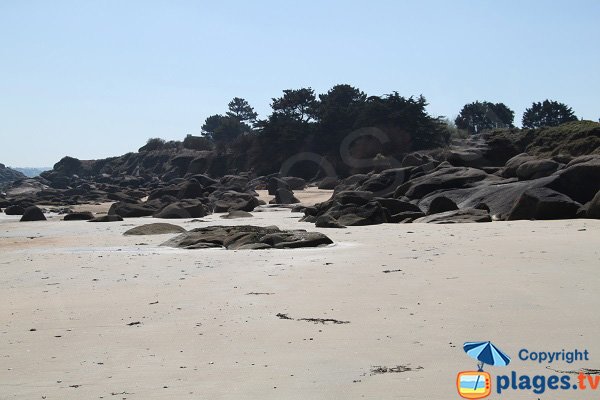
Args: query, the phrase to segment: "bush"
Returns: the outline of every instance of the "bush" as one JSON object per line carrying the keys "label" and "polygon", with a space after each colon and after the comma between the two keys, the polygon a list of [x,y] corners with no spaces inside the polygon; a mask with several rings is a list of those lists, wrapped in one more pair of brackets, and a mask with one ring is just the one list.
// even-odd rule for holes
{"label": "bush", "polygon": [[146,151],[151,151],[158,150],[163,148],[166,142],[163,139],[159,138],[150,138],[149,140],[148,138],[146,145],[142,147],[137,151],[141,152]]}
{"label": "bush", "polygon": [[503,140],[512,144],[517,152],[526,152],[532,155],[544,157],[549,157],[557,155],[566,155],[574,157],[582,155],[593,154],[600,154],[600,123],[589,121],[574,121],[554,127],[547,127],[532,129],[515,129],[497,130],[490,132],[489,136],[488,143],[496,142]]}
{"label": "bush", "polygon": [[183,139],[183,147],[187,149],[202,151],[207,150],[212,150],[212,143],[208,138],[200,136],[193,136],[189,134]]}

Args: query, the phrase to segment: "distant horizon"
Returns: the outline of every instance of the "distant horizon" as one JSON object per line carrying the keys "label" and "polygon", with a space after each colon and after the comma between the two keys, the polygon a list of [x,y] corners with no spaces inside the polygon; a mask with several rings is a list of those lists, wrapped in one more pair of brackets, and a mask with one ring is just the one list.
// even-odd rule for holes
{"label": "distant horizon", "polygon": [[43,169],[48,170],[53,168],[53,164],[52,166],[16,166],[8,165],[4,164],[6,167],[17,170],[22,169],[28,169],[39,170]]}
{"label": "distant horizon", "polygon": [[600,56],[594,49],[600,38],[597,17],[600,13],[600,2],[585,0],[562,4],[541,1],[519,2],[426,1],[412,4],[385,0],[367,6],[357,1],[306,2],[300,7],[269,0],[256,4],[237,1],[215,4],[200,4],[186,0],[174,3],[132,1],[124,3],[111,0],[99,4],[62,0],[50,3],[36,1],[0,3],[0,56],[7,61],[0,66],[0,162],[8,166],[17,165],[27,168],[52,165],[67,155],[81,159],[100,159],[138,150],[148,138],[159,137],[168,140],[182,140],[187,134],[201,135],[200,128],[208,115],[224,113],[232,97],[245,97],[263,119],[269,114],[271,98],[281,96],[282,90],[309,87],[322,94],[336,84],[348,83],[373,96],[396,92],[405,97],[425,95],[429,114],[453,119],[464,105],[477,100],[503,103],[515,111],[515,125],[520,127],[522,112],[534,102],[550,99],[568,104],[579,119],[597,121],[600,117],[600,78],[596,71]]}

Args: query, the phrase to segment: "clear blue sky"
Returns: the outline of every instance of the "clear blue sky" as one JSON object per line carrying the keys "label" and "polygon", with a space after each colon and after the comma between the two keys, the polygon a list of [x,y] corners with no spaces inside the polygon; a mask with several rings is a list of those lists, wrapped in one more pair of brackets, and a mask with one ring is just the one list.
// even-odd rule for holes
{"label": "clear blue sky", "polygon": [[206,116],[224,111],[229,100],[235,96],[246,98],[264,118],[269,112],[269,101],[284,89],[310,86],[320,93],[337,83],[349,83],[374,96],[396,91],[406,96],[423,94],[428,100],[430,114],[454,117],[464,104],[475,100],[502,101],[516,111],[518,124],[523,110],[533,102],[549,98],[569,103],[579,117],[596,120],[600,117],[600,1],[351,1],[66,1],[0,0],[0,162],[13,166],[50,166],[67,154],[83,159],[110,157],[138,149],[149,138],[182,139],[187,133],[198,134]]}

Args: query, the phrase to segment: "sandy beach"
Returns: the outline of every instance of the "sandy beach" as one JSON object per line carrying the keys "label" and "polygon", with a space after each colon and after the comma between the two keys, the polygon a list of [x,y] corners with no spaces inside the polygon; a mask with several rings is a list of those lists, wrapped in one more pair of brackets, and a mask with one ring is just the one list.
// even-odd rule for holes
{"label": "sandy beach", "polygon": [[0,400],[588,400],[600,400],[600,83],[597,73],[600,1],[564,2],[419,1],[335,2],[166,1],[4,1],[0,5],[0,183]]}
{"label": "sandy beach", "polygon": [[[523,374],[552,374],[538,363],[517,360],[519,349],[552,350],[587,348],[592,356],[589,362],[555,362],[550,367],[560,370],[600,367],[599,277],[596,270],[600,264],[600,221],[586,220],[499,222],[478,224],[389,224],[341,229],[318,229],[312,224],[297,222],[301,215],[282,208],[261,208],[252,219],[223,220],[216,213],[198,220],[168,220],[187,229],[201,226],[247,224],[324,232],[336,243],[326,247],[294,250],[236,251],[220,249],[186,250],[158,246],[174,235],[125,236],[121,233],[134,226],[160,221],[149,217],[111,223],[65,222],[52,215],[48,221],[18,223],[18,217],[0,216],[0,360],[0,398],[5,399],[267,399],[430,399],[457,398],[455,383],[457,371],[475,369],[475,361],[463,354],[462,343],[473,340],[492,340],[515,359],[514,368]],[[322,200],[322,194],[297,192],[305,202]],[[510,399],[532,399],[533,393],[513,391]],[[578,392],[576,398],[594,398],[593,393]]]}

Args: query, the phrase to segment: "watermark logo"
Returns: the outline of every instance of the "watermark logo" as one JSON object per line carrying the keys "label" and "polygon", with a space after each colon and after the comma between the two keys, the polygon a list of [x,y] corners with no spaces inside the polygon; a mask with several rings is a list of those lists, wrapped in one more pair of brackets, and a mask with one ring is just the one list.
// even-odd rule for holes
{"label": "watermark logo", "polygon": [[456,383],[458,392],[461,397],[468,399],[481,399],[490,395],[491,391],[491,377],[489,373],[482,371],[463,371],[458,374]]}
{"label": "watermark logo", "polygon": [[537,395],[550,391],[586,391],[600,390],[600,370],[584,368],[569,370],[560,370],[551,368],[551,364],[555,362],[570,364],[576,361],[590,361],[588,349],[567,351],[563,349],[559,351],[533,351],[523,348],[518,353],[519,361],[532,362],[538,365],[549,364],[546,368],[559,374],[549,375],[539,375],[519,374],[515,371],[497,375],[493,378],[489,373],[483,370],[485,365],[500,366],[507,366],[512,359],[496,346],[489,342],[466,342],[463,346],[464,351],[471,357],[478,361],[477,371],[463,371],[458,373],[456,381],[457,390],[460,396],[467,399],[482,399],[487,397],[494,391],[499,395],[512,391],[529,391]]}
{"label": "watermark logo", "polygon": [[492,380],[491,375],[483,370],[485,365],[502,366],[508,365],[511,361],[510,357],[489,341],[482,342],[466,342],[463,346],[464,351],[471,357],[478,361],[477,367],[477,371],[463,371],[458,373],[456,382],[457,390],[460,396],[467,399],[480,399],[490,396],[492,389]]}

